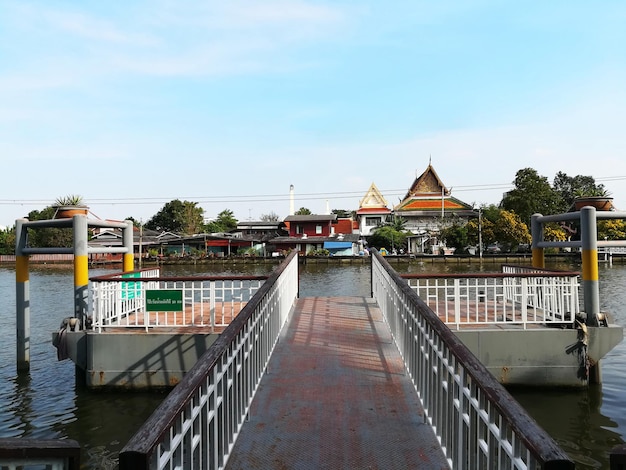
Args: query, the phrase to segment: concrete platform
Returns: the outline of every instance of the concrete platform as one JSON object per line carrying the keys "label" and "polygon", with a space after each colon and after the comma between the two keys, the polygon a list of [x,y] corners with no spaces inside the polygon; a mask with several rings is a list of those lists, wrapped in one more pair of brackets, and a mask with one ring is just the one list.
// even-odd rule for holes
{"label": "concrete platform", "polygon": [[[94,330],[67,332],[65,339],[67,355],[76,365],[81,375],[79,379],[89,388],[112,388],[135,389],[175,386],[195,363],[239,312],[243,305],[226,303],[215,305],[216,317],[222,324],[214,327],[205,324],[209,307],[188,307],[185,312],[165,321],[163,314],[138,312],[123,320],[133,327],[109,325],[100,333]],[[554,387],[587,387],[587,375],[592,382],[602,382],[600,360],[623,339],[623,327],[611,324],[606,327],[587,328],[586,356],[582,354],[580,331],[572,328],[547,327],[541,324],[528,324],[525,330],[521,324],[502,321],[492,324],[461,324],[459,329],[451,325],[454,332],[500,382],[507,385]],[[465,311],[476,312],[477,306],[465,306]],[[493,318],[495,314],[488,311],[487,318]],[[325,298],[318,298],[317,303],[324,302]],[[447,309],[440,306],[439,311],[443,313]],[[150,326],[147,332],[145,327],[146,321]],[[447,311],[453,310],[449,304]],[[53,342],[58,333],[53,334]],[[587,363],[590,370],[586,372]]]}
{"label": "concrete platform", "polygon": [[283,333],[269,364],[269,373],[265,375],[252,405],[249,421],[245,424],[235,444],[226,469],[405,469],[409,468],[430,469],[449,468],[432,429],[423,420],[423,410],[386,325],[376,304],[372,299],[359,297],[299,299],[294,313]]}

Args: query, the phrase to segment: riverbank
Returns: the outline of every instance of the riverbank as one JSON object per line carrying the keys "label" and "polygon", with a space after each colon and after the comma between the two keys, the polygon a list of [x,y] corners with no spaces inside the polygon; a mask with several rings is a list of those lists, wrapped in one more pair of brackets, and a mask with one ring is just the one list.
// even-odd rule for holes
{"label": "riverbank", "polygon": [[[507,254],[485,254],[481,257],[469,255],[389,255],[385,257],[390,264],[432,263],[438,264],[531,264],[533,256],[529,253],[509,253]],[[136,258],[136,266],[147,267],[163,265],[207,265],[222,266],[268,264],[279,264],[283,257],[258,257],[242,256],[220,257],[190,257],[185,256],[155,259],[142,259],[140,264]],[[300,256],[300,264],[369,264],[370,260],[368,256]],[[41,265],[73,265],[73,255],[32,255],[29,260],[30,264]],[[575,263],[580,262],[580,253],[560,253],[558,254],[545,254],[546,263]],[[626,257],[623,253],[613,254],[609,260],[606,253],[599,253],[599,263],[626,264]],[[121,265],[121,260],[111,259],[95,259],[90,261],[90,267],[105,267]],[[15,265],[15,255],[0,255],[0,266],[6,266]]]}

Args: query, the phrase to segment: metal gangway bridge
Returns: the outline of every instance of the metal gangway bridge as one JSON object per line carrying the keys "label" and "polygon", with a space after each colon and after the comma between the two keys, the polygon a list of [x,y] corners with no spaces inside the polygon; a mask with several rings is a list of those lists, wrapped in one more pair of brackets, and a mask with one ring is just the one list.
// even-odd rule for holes
{"label": "metal gangway bridge", "polygon": [[182,380],[120,453],[120,469],[366,468],[569,469],[575,465],[546,432],[541,429],[452,332],[377,252],[372,255],[372,297],[298,298],[298,254],[292,253],[259,289],[204,356]]}
{"label": "metal gangway bridge", "polygon": [[[380,253],[372,253],[371,297],[298,297],[298,255],[294,251],[260,286],[201,358],[182,379],[119,453],[119,470],[142,469],[336,468],[573,469],[575,464],[517,402],[418,294],[419,289],[397,274]],[[0,464],[17,469],[21,458],[56,469],[78,469],[80,446],[72,441],[19,442],[4,438],[0,442]],[[28,298],[28,254],[38,252],[19,243],[16,274],[18,301]],[[86,271],[81,263],[76,282],[77,315],[86,305]],[[28,348],[18,344],[18,369],[29,367]],[[28,316],[18,326],[18,339],[27,344]],[[597,284],[597,272],[590,268],[583,271],[583,279]],[[129,271],[132,246],[123,247],[125,271]],[[595,244],[590,257],[583,239],[583,256],[598,262]],[[73,225],[82,249],[87,247],[75,220]],[[526,327],[529,315],[527,301],[520,314]],[[549,321],[544,304],[537,322]],[[521,295],[528,295],[526,284]],[[538,250],[543,242],[532,245]]]}

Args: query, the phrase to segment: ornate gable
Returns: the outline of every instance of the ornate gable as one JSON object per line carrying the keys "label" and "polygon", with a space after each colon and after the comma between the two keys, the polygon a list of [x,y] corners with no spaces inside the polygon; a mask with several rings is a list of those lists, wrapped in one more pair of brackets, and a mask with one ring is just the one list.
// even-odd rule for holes
{"label": "ornate gable", "polygon": [[449,191],[438,176],[431,164],[429,163],[427,169],[418,177],[415,180],[405,196],[405,200],[411,197],[433,195],[435,194],[441,197],[441,195],[449,195]]}
{"label": "ornate gable", "polygon": [[365,195],[361,200],[359,205],[359,209],[387,209],[387,202],[373,182]]}

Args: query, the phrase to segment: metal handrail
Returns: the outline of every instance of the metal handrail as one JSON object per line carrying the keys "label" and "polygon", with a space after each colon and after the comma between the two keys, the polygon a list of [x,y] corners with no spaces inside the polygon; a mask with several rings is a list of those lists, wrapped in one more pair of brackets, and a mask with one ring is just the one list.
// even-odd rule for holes
{"label": "metal handrail", "polygon": [[[233,316],[245,305],[268,277],[267,275],[197,276],[160,276],[159,268],[148,268],[136,271],[108,274],[91,278],[90,301],[90,313],[93,331],[100,332],[106,327],[143,328],[147,331],[154,327],[175,327],[196,326],[209,327],[211,332],[216,327],[225,327]],[[181,312],[163,311],[153,311],[151,317],[146,307],[146,293],[150,290],[180,290],[184,308]]]}
{"label": "metal handrail", "polygon": [[576,468],[574,463],[557,444],[532,418],[461,341],[416,294],[379,253],[374,252],[372,258],[373,295],[379,306],[387,323],[424,408],[425,418],[433,429],[452,468],[568,469]]}
{"label": "metal handrail", "polygon": [[580,312],[578,289],[579,285],[577,272],[551,271],[524,266],[503,265],[504,273],[457,274],[405,274],[401,275],[418,295],[447,325],[458,329],[465,325],[521,325],[524,329],[533,324],[574,325],[577,316]]}
{"label": "metal handrail", "polygon": [[298,256],[294,250],[259,289],[238,315],[167,397],[121,451],[119,461],[120,470],[135,470],[173,468],[223,468],[246,417],[252,400],[265,371],[281,330],[293,306],[298,293]]}

